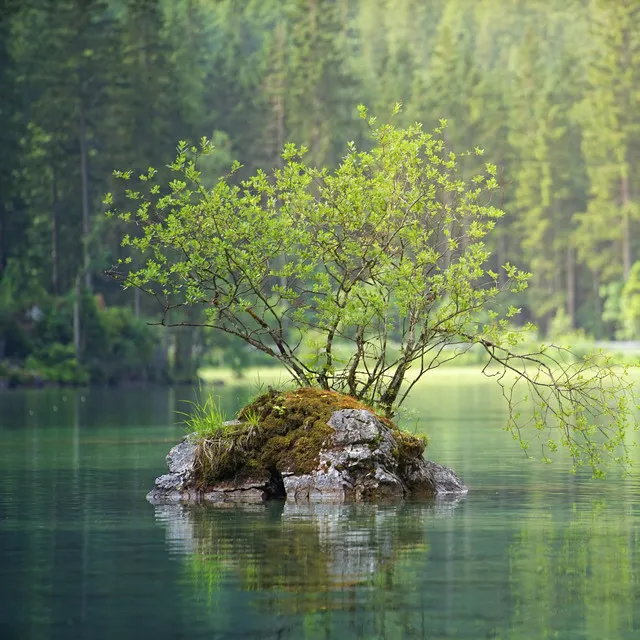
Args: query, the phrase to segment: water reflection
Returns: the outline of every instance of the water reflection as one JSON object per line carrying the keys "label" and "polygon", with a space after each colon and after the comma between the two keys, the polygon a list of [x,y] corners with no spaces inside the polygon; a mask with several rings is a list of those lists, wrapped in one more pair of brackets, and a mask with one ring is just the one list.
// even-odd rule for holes
{"label": "water reflection", "polygon": [[[340,638],[467,637],[511,639],[566,638],[637,638],[640,619],[634,609],[640,586],[637,573],[640,537],[635,511],[604,499],[575,501],[565,505],[527,504],[517,522],[510,523],[502,509],[495,509],[495,519],[490,503],[474,503],[473,497],[461,501],[392,505],[304,505],[234,506],[224,508],[169,506],[155,508],[156,521],[162,525],[171,554],[179,556],[185,582],[220,631],[220,638],[251,637],[308,638]],[[471,531],[465,531],[468,517],[475,523]]]}
{"label": "water reflection", "polygon": [[[427,638],[426,605],[418,603],[421,597],[417,577],[425,573],[425,562],[430,549],[428,524],[436,519],[451,516],[463,498],[421,504],[371,505],[303,505],[280,503],[218,507],[156,506],[155,517],[165,530],[167,544],[171,554],[181,554],[185,578],[195,591],[194,597],[209,613],[223,637],[249,637],[253,631],[252,620],[262,629],[262,637],[270,637],[267,628],[278,638],[353,637],[395,638],[406,632]],[[249,593],[245,609],[239,592]],[[232,627],[223,631],[227,616]]]}
{"label": "water reflection", "polygon": [[430,519],[451,515],[463,497],[439,500],[424,504],[362,505],[297,504],[286,502],[273,502],[266,505],[227,505],[216,507],[169,505],[156,507],[155,518],[165,528],[168,548],[171,552],[198,557],[189,559],[195,580],[205,577],[209,587],[231,572],[240,577],[244,589],[265,589],[280,588],[296,590],[302,576],[304,588],[328,588],[374,584],[377,573],[392,568],[395,561],[415,552],[423,554],[428,550],[425,523]]}
{"label": "water reflection", "polygon": [[576,637],[597,640],[604,638],[635,638],[640,636],[640,619],[634,607],[639,595],[638,561],[640,554],[638,520],[632,504],[627,506],[601,499],[573,504],[562,514],[548,510],[536,510],[526,520],[509,549],[511,589],[514,601],[514,617],[508,638]]}

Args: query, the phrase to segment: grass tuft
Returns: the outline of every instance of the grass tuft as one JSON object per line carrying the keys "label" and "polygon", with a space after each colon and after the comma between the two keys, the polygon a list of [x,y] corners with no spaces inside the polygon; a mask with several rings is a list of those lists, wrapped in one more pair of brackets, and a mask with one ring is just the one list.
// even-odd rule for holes
{"label": "grass tuft", "polygon": [[184,422],[186,430],[190,433],[195,433],[197,439],[206,439],[223,435],[226,428],[226,416],[217,402],[209,395],[204,403],[196,401],[186,401],[192,408],[192,412],[185,412],[179,411],[178,414],[185,417]]}

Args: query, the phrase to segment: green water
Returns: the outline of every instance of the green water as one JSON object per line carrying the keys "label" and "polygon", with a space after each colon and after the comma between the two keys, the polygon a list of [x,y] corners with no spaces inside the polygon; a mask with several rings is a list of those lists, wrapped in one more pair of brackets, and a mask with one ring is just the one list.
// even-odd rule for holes
{"label": "green water", "polygon": [[[192,397],[190,390],[49,390],[0,393],[0,639],[249,639],[516,638],[607,639],[640,637],[640,509],[637,480],[611,477],[604,483],[567,475],[567,461],[548,466],[527,462],[501,428],[504,416],[499,394],[488,382],[451,371],[417,388],[411,400],[418,426],[432,436],[429,457],[454,467],[471,487],[465,499],[422,504],[295,507],[281,503],[251,508],[154,508],[143,497],[164,467],[163,456],[183,431],[173,423],[181,399]],[[228,414],[244,402],[251,389],[218,389]]]}

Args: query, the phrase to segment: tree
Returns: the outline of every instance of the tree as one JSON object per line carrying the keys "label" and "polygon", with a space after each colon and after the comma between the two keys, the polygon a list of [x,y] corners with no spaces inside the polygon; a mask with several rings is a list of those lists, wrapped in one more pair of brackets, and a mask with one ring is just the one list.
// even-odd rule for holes
{"label": "tree", "polygon": [[[37,266],[51,278],[44,286],[57,295],[69,289],[77,278],[82,277],[87,288],[91,289],[96,255],[96,231],[93,227],[95,206],[98,202],[96,183],[96,161],[105,145],[106,132],[100,131],[117,60],[116,31],[109,8],[100,0],[66,0],[54,3],[43,1],[26,5],[17,13],[13,22],[13,56],[20,71],[18,82],[22,95],[26,132],[22,139],[22,187],[34,236],[48,251],[48,262]],[[81,258],[77,250],[79,237],[82,245]],[[47,233],[49,237],[47,245],[42,241]],[[40,249],[39,262],[44,251]]]}
{"label": "tree", "polygon": [[570,112],[560,106],[577,99],[577,63],[569,53],[571,45],[563,43],[562,32],[554,33],[553,24],[544,27],[553,34],[553,38],[545,38],[533,28],[528,29],[517,50],[510,128],[510,140],[514,153],[512,174],[515,182],[512,210],[516,213],[516,222],[523,258],[534,275],[528,297],[535,318],[547,331],[552,319],[559,310],[565,310],[573,325],[575,316],[575,264],[571,239],[573,231],[572,216],[584,206],[585,183],[582,163],[573,157],[581,142],[569,118]]}
{"label": "tree", "polygon": [[628,278],[621,290],[620,295],[620,308],[619,313],[622,326],[618,333],[619,338],[631,340],[636,340],[640,334],[640,262],[635,262],[632,267]]}
{"label": "tree", "polygon": [[291,0],[288,4],[287,19],[289,24],[287,69],[289,84],[285,104],[288,139],[307,145],[314,160],[320,164],[334,163],[339,156],[339,146],[350,115],[357,103],[355,96],[356,78],[349,72],[347,54],[344,38],[346,3],[332,0]]}
{"label": "tree", "polygon": [[592,48],[587,71],[587,88],[581,106],[580,115],[583,128],[583,150],[590,181],[590,198],[584,213],[579,216],[576,237],[580,257],[601,283],[618,279],[628,280],[634,259],[632,242],[633,222],[638,219],[640,194],[638,167],[638,155],[640,151],[640,120],[637,109],[640,80],[640,5],[634,0],[623,0],[613,3],[602,0],[592,0],[591,5],[591,36]]}
{"label": "tree", "polygon": [[451,125],[447,133],[447,141],[453,149],[469,144],[471,140],[476,140],[480,114],[473,109],[473,102],[480,85],[480,71],[474,56],[473,45],[473,30],[466,24],[470,17],[464,13],[457,2],[447,2],[436,33],[428,67],[423,73],[416,73],[416,80],[411,104],[417,117],[430,123],[437,123],[440,118],[446,118]]}
{"label": "tree", "polygon": [[10,259],[18,256],[21,250],[26,249],[26,233],[24,215],[20,215],[20,203],[14,177],[15,166],[12,160],[16,157],[22,125],[20,114],[16,83],[17,68],[10,53],[11,19],[18,9],[17,4],[10,0],[1,0],[0,5],[0,91],[3,95],[2,106],[0,110],[0,147],[3,151],[0,157],[0,281]]}
{"label": "tree", "polygon": [[[456,155],[445,145],[442,126],[430,135],[418,124],[402,129],[389,124],[377,128],[362,106],[361,115],[370,125],[374,148],[366,153],[350,143],[343,161],[334,171],[314,168],[303,161],[306,149],[287,144],[283,153],[284,166],[269,175],[261,171],[238,183],[222,178],[211,190],[204,187],[197,163],[213,149],[206,139],[199,148],[180,143],[172,169],[175,177],[164,191],[151,170],[141,177],[141,190],[127,191],[137,210],[119,212],[120,219],[143,230],[143,236],[124,236],[123,243],[139,250],[144,267],[135,270],[122,263],[118,272],[127,286],[139,287],[155,296],[162,306],[161,325],[193,324],[171,319],[178,309],[200,307],[203,315],[195,322],[238,337],[284,364],[298,385],[315,385],[344,392],[376,405],[391,417],[415,383],[428,371],[477,344],[485,350],[489,359],[485,373],[497,376],[510,407],[509,428],[525,449],[530,445],[519,421],[519,387],[526,386],[533,405],[531,422],[545,439],[542,446],[545,458],[562,443],[569,448],[577,465],[587,463],[599,474],[605,453],[617,457],[617,447],[623,445],[628,413],[624,385],[613,367],[590,360],[565,364],[562,351],[543,348],[533,354],[519,351],[520,333],[509,328],[518,308],[499,309],[499,294],[524,290],[529,275],[509,264],[504,265],[505,278],[486,267],[490,256],[483,241],[503,214],[491,201],[498,188],[495,165],[488,163],[466,180],[461,177],[463,161],[472,161],[482,153]],[[304,343],[313,347],[308,357],[299,349]],[[451,229],[465,229],[465,238],[451,234]],[[339,358],[336,348],[339,343],[347,355]],[[131,179],[131,172],[118,172],[119,177]],[[286,265],[278,259],[284,252]],[[604,433],[604,446],[597,444]]]}

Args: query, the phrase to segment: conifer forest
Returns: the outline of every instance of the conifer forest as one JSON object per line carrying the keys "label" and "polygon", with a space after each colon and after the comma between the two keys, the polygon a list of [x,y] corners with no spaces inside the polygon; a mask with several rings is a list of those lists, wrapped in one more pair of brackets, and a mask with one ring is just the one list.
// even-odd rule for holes
{"label": "conifer forest", "polygon": [[108,274],[114,264],[130,255],[120,242],[125,230],[119,218],[106,216],[105,193],[117,191],[114,169],[145,173],[149,166],[166,173],[180,140],[195,144],[205,136],[216,146],[201,170],[210,184],[240,161],[239,178],[280,166],[286,142],[308,147],[307,163],[332,168],[345,156],[348,140],[366,148],[367,130],[357,111],[361,104],[381,123],[392,119],[401,127],[420,121],[427,132],[445,123],[446,144],[454,153],[477,150],[498,169],[499,207],[506,213],[487,240],[495,269],[511,263],[532,274],[527,288],[507,302],[521,309],[517,323],[535,322],[542,340],[574,335],[585,341],[634,341],[640,337],[640,3],[636,0],[64,0],[0,0],[0,377],[19,385],[35,375],[61,383],[113,383],[121,380],[188,381],[213,352],[237,369],[258,363],[261,355],[245,350],[225,335],[211,335],[199,328],[177,331],[147,325],[157,312],[152,299],[122,285]]}

